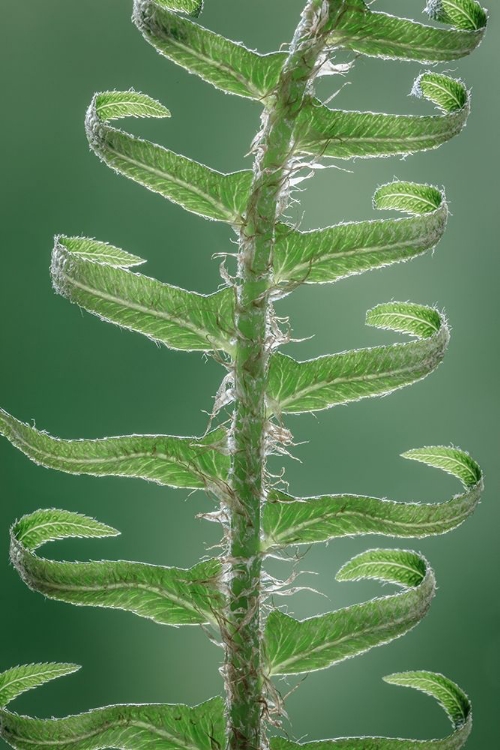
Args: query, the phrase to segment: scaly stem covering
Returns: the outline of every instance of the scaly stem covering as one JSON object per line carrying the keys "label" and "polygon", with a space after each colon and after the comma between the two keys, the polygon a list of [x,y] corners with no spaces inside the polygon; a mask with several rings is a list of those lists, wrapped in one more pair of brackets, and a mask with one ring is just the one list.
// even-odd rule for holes
{"label": "scaly stem covering", "polygon": [[232,750],[254,750],[262,745],[262,718],[265,714],[266,698],[263,692],[261,642],[261,511],[265,498],[266,438],[267,425],[266,398],[269,358],[273,342],[270,325],[271,306],[268,295],[273,282],[273,253],[276,225],[287,196],[293,154],[296,118],[313,81],[333,18],[342,5],[342,0],[310,0],[304,10],[276,88],[263,115],[263,126],[255,145],[254,177],[244,223],[240,233],[236,314],[237,343],[234,378],[235,402],[234,423],[231,438],[233,455],[231,476],[232,500],[230,506],[229,601],[225,639],[229,745]]}

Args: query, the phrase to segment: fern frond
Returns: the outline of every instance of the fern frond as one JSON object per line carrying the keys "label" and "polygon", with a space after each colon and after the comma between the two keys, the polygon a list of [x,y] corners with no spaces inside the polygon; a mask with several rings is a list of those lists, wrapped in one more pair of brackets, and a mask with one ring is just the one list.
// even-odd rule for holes
{"label": "fern frond", "polygon": [[224,732],[223,701],[219,698],[215,698],[192,708],[184,705],[155,704],[147,705],[115,705],[60,719],[38,719],[19,715],[0,709],[0,736],[18,750],[48,750],[55,747],[65,750],[101,750],[105,748],[118,748],[122,750],[136,750],[141,747],[150,750],[213,750],[214,745],[222,747]]}
{"label": "fern frond", "polygon": [[324,669],[346,659],[388,642],[406,633],[421,621],[427,612],[435,592],[435,580],[434,575],[426,560],[415,552],[400,550],[370,550],[355,557],[340,570],[336,577],[340,581],[371,578],[400,585],[404,588],[403,592],[307,619],[299,621],[277,610],[272,611],[267,621],[265,633],[265,647],[270,675],[298,674]]}
{"label": "fern frond", "polygon": [[329,283],[373,269],[414,258],[434,247],[440,240],[445,230],[448,214],[444,193],[433,186],[397,181],[379,187],[373,198],[374,208],[401,211],[410,214],[410,218],[344,223],[323,229],[301,232],[283,224],[278,225],[273,262],[274,280],[279,289],[285,292],[301,283]]}
{"label": "fern frond", "polygon": [[[130,271],[117,264],[121,258],[126,259],[127,253],[112,259],[112,263],[108,264],[100,250],[110,248],[104,243],[96,243],[96,252],[92,253],[94,241],[89,239],[58,236],[52,254],[51,275],[54,288],[60,294],[100,318],[124,328],[138,332],[172,349],[209,352],[215,350],[221,350],[231,354],[235,350],[231,340],[234,336],[234,291],[228,287],[208,296],[185,290]],[[79,250],[82,245],[86,248],[84,254]]]}
{"label": "fern frond", "polygon": [[375,307],[367,313],[367,324],[416,336],[418,340],[407,343],[376,347],[320,357],[301,362],[282,354],[273,355],[270,364],[268,390],[269,411],[276,414],[316,411],[368,397],[387,394],[425,377],[441,363],[449,338],[449,332],[445,320],[435,309],[414,304],[393,302]]}
{"label": "fern frond", "polygon": [[364,0],[350,0],[329,40],[332,48],[345,48],[365,55],[384,58],[425,62],[445,62],[458,59],[471,53],[482,41],[486,26],[487,16],[484,10],[476,0],[428,0],[427,11],[430,17],[456,27],[449,30],[437,28],[414,21],[380,12],[370,10]]}
{"label": "fern frond", "polygon": [[343,159],[380,157],[398,154],[403,155],[436,148],[457,135],[464,128],[469,112],[469,99],[467,90],[461,81],[431,72],[426,72],[417,78],[412,89],[412,93],[433,103],[441,110],[441,114],[424,116],[383,114],[379,113],[333,110],[314,100],[302,108],[297,124],[297,140],[295,148],[297,153],[323,158],[328,157]]}
{"label": "fern frond", "polygon": [[276,547],[324,542],[334,538],[356,535],[378,534],[396,537],[411,537],[418,538],[445,533],[459,526],[472,514],[480,500],[483,487],[482,473],[479,467],[467,453],[454,448],[440,446],[408,451],[402,456],[445,470],[457,477],[464,484],[465,491],[445,502],[428,504],[396,502],[384,499],[352,495],[330,495],[318,497],[296,498],[273,489],[263,512],[264,550]]}
{"label": "fern frond", "polygon": [[116,171],[188,210],[208,218],[236,225],[240,224],[248,196],[252,175],[251,171],[242,171],[230,174],[223,174],[148,141],[141,139],[109,125],[109,121],[123,117],[166,117],[169,113],[163,106],[146,95],[128,91],[124,92],[102,92],[94,96],[87,112],[86,121],[86,131],[90,147],[99,158]]}
{"label": "fern frond", "polygon": [[126,610],[159,623],[177,626],[208,623],[215,624],[223,606],[223,599],[217,588],[221,567],[220,561],[214,559],[199,563],[189,570],[124,561],[108,561],[80,563],[50,561],[34,554],[34,549],[45,543],[57,539],[114,535],[119,533],[82,515],[54,509],[40,510],[22,518],[11,529],[10,559],[21,578],[30,588],[50,598],[75,604]]}
{"label": "fern frond", "polygon": [[378,737],[357,737],[302,743],[295,743],[281,737],[273,737],[270,744],[271,750],[341,750],[459,750],[465,745],[472,727],[472,711],[469,699],[459,686],[441,674],[421,671],[396,674],[383,678],[388,683],[410,687],[434,697],[448,715],[454,730],[452,734],[444,739],[424,740],[413,740]]}
{"label": "fern frond", "polygon": [[213,487],[227,476],[229,465],[229,458],[221,452],[226,438],[226,431],[221,428],[201,438],[195,438],[148,435],[136,435],[89,440],[63,440],[49,435],[21,422],[0,408],[0,432],[16,447],[36,463],[46,467],[73,474],[88,474],[96,476],[125,476],[145,479],[170,487],[200,489]]}
{"label": "fern frond", "polygon": [[278,52],[264,55],[251,51],[241,44],[233,42],[170,11],[165,3],[154,0],[135,0],[133,19],[146,40],[161,54],[173,62],[225,92],[261,101],[272,92],[276,85],[286,57],[285,53]]}

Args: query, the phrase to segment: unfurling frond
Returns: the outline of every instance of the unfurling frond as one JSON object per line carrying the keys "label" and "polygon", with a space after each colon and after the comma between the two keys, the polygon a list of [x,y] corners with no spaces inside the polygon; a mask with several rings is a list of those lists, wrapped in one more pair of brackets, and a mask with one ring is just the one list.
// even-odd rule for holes
{"label": "unfurling frond", "polygon": [[222,451],[226,434],[224,429],[219,429],[201,438],[176,437],[157,435],[137,435],[114,437],[92,440],[61,440],[21,422],[3,410],[0,410],[0,432],[15,446],[36,463],[46,467],[73,474],[88,474],[96,476],[125,476],[145,479],[160,484],[173,487],[198,489],[209,488],[227,477],[229,458]]}
{"label": "unfurling frond", "polygon": [[273,611],[268,618],[265,634],[265,645],[270,675],[298,674],[323,669],[399,637],[415,626],[426,615],[435,592],[435,582],[434,575],[427,562],[422,556],[414,552],[399,550],[370,550],[354,558],[339,571],[336,579],[341,581],[371,578],[404,586],[403,592],[318,616],[299,621],[277,610]]}
{"label": "unfurling frond", "polygon": [[[107,261],[105,253],[111,248],[107,244],[84,238],[78,238],[59,236],[56,240],[52,256],[51,274],[54,287],[58,293],[102,319],[127,329],[138,332],[172,349],[195,351],[223,350],[231,354],[234,348],[231,340],[234,335],[234,291],[228,287],[208,296],[185,290],[130,271],[121,264],[134,257],[116,248],[111,264]],[[79,250],[82,245],[86,248],[84,254]]]}
{"label": "unfurling frond", "polygon": [[367,324],[413,335],[417,340],[407,343],[356,350],[301,362],[282,354],[273,355],[270,366],[268,392],[269,410],[276,414],[316,411],[368,397],[386,394],[423,378],[435,369],[441,362],[448,343],[449,333],[445,320],[435,309],[414,304],[393,302],[375,307],[367,313]]}
{"label": "unfurling frond", "polygon": [[96,93],[89,107],[86,118],[86,131],[90,146],[99,158],[116,171],[189,210],[202,216],[236,225],[241,223],[252,177],[251,171],[243,171],[230,174],[223,174],[151,142],[141,139],[109,125],[110,120],[125,117],[166,117],[170,114],[162,105],[149,97],[134,91],[120,92]]}
{"label": "unfurling frond", "polygon": [[124,561],[108,561],[81,563],[55,562],[36,556],[33,551],[43,544],[58,539],[78,537],[98,537],[116,535],[116,531],[82,515],[54,509],[38,511],[21,519],[11,529],[10,557],[15,568],[23,580],[31,589],[54,599],[80,605],[116,608],[130,611],[159,623],[177,626],[217,622],[215,613],[222,609],[222,597],[216,588],[221,570],[221,563],[214,559],[199,563],[189,570]]}
{"label": "unfurling frond", "polygon": [[457,477],[464,484],[465,491],[445,502],[427,504],[395,502],[390,500],[354,495],[337,495],[303,498],[296,498],[273,489],[264,510],[263,524],[265,536],[262,549],[298,544],[317,543],[344,536],[376,534],[398,537],[411,537],[418,538],[445,533],[459,526],[474,510],[480,500],[483,487],[482,473],[479,467],[468,454],[457,449],[439,446],[409,451],[402,456],[445,470]]}

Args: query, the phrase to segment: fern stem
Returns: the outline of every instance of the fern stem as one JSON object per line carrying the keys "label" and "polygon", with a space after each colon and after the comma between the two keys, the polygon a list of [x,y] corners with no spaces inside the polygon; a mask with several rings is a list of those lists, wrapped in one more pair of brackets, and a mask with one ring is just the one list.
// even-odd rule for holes
{"label": "fern stem", "polygon": [[226,650],[225,675],[228,704],[228,747],[232,750],[256,750],[267,745],[263,725],[267,710],[261,647],[261,509],[265,499],[266,440],[267,424],[265,398],[269,354],[272,348],[270,289],[272,285],[272,257],[276,223],[288,198],[288,183],[293,162],[295,120],[305,96],[309,93],[333,19],[342,7],[344,0],[309,0],[303,12],[277,87],[264,113],[262,128],[256,140],[253,184],[243,226],[240,232],[236,320],[237,344],[234,365],[235,393],[236,404],[231,437],[232,456],[229,549],[229,602],[224,637]]}

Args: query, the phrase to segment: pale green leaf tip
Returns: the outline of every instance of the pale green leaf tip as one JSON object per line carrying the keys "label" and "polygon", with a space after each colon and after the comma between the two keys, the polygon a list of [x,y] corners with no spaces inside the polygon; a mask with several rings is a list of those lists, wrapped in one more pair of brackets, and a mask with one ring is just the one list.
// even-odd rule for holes
{"label": "pale green leaf tip", "polygon": [[[23,693],[41,686],[60,677],[75,673],[81,669],[81,665],[73,663],[64,663],[51,662],[47,663],[35,663],[14,667],[0,673],[0,709],[5,707]],[[17,687],[12,689],[14,683],[17,683]],[[29,685],[30,680],[36,683]],[[9,677],[11,680],[9,684]]]}
{"label": "pale green leaf tip", "polygon": [[32,551],[49,542],[69,538],[106,538],[119,536],[121,532],[88,516],[58,509],[42,509],[26,515],[14,523],[11,529],[11,537],[19,542],[27,549]]}
{"label": "pale green leaf tip", "polygon": [[171,116],[170,111],[162,104],[148,95],[132,90],[126,91],[108,91],[96,93],[92,99],[91,107],[100,121],[105,122],[126,117],[138,117],[167,118]]}
{"label": "pale green leaf tip", "polygon": [[400,686],[413,688],[435,698],[448,716],[455,729],[460,729],[470,720],[472,712],[471,702],[465,692],[454,682],[440,673],[422,671],[397,672],[382,678],[386,683]]}
{"label": "pale green leaf tip", "polygon": [[487,25],[488,19],[488,13],[480,4],[474,0],[471,7],[463,8],[455,2],[450,2],[450,0],[428,0],[427,4],[424,11],[429,17],[435,20],[450,24],[456,28],[465,31],[483,31]]}
{"label": "pale green leaf tip", "polygon": [[460,79],[456,79],[433,71],[425,71],[416,78],[410,94],[419,98],[424,98],[433,103],[438,109],[447,114],[458,112],[467,107],[469,100],[469,92],[465,85]]}
{"label": "pale green leaf tip", "polygon": [[69,236],[61,234],[54,236],[54,252],[62,250],[84,259],[107,265],[124,268],[145,264],[146,260],[136,255],[132,254],[106,242],[100,241],[93,238],[78,236]]}
{"label": "pale green leaf tip", "polygon": [[411,449],[400,454],[402,458],[419,462],[431,467],[438,468],[448,473],[457,478],[461,481],[465,488],[471,488],[481,483],[483,479],[483,474],[480,466],[467,452],[452,446],[428,446],[421,448]]}

